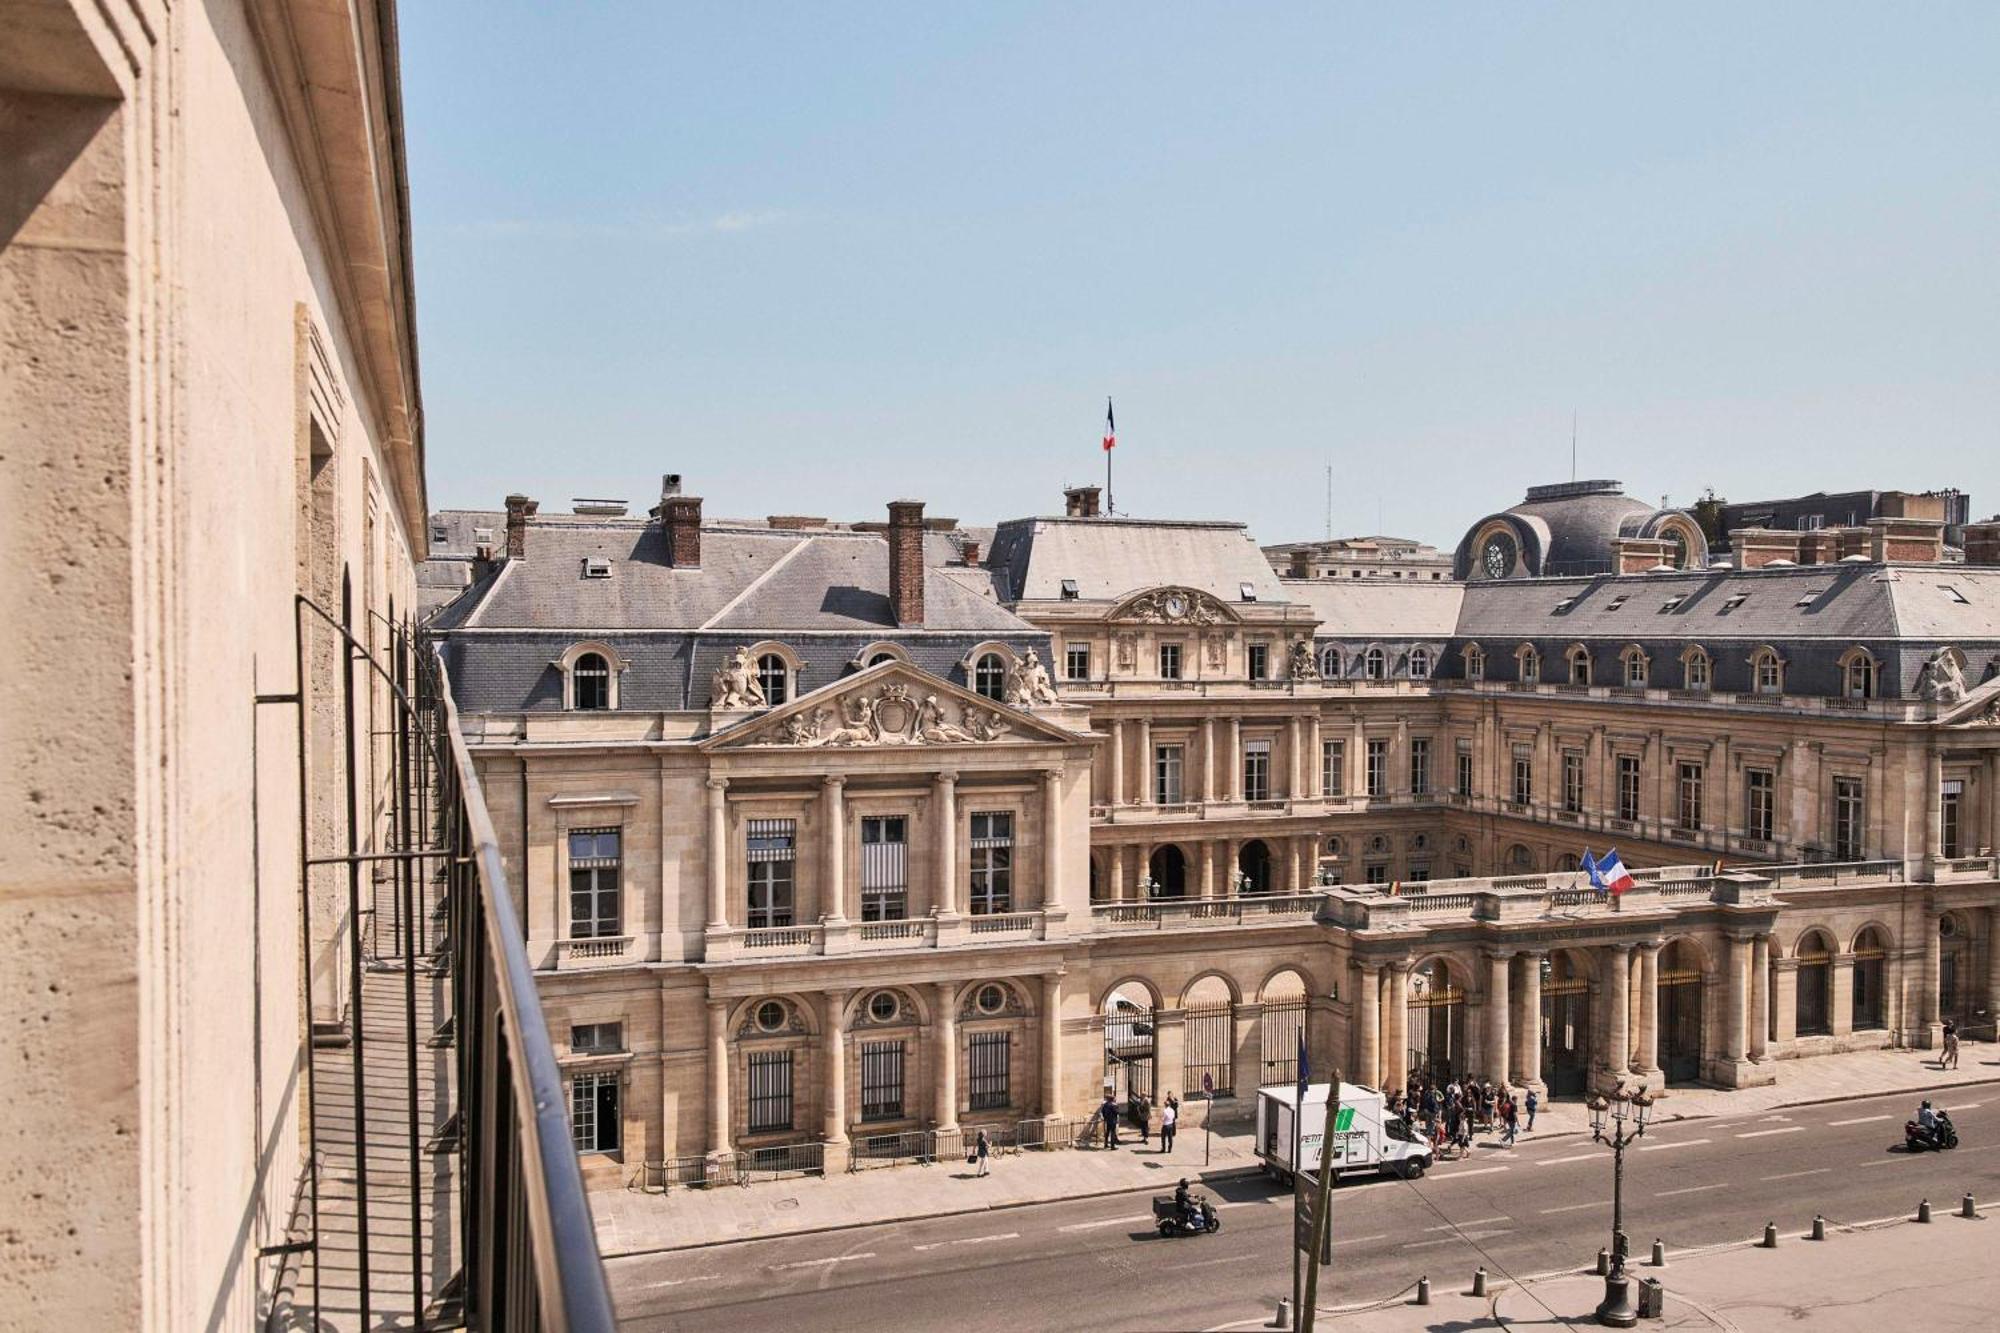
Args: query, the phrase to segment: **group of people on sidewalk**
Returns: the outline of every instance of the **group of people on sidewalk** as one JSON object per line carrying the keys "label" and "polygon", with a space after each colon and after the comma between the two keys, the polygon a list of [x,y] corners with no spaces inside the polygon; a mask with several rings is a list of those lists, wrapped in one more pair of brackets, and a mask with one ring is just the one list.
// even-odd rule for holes
{"label": "group of people on sidewalk", "polygon": [[1389,1109],[1422,1129],[1436,1148],[1451,1144],[1468,1149],[1475,1131],[1499,1129],[1504,1144],[1512,1147],[1523,1127],[1532,1133],[1540,1102],[1534,1088],[1526,1089],[1524,1098],[1503,1083],[1497,1086],[1489,1080],[1460,1080],[1454,1077],[1445,1083],[1419,1075],[1407,1090],[1396,1090],[1389,1098]]}
{"label": "group of people on sidewalk", "polygon": [[[1154,1108],[1151,1098],[1138,1089],[1130,1092],[1122,1109],[1112,1089],[1107,1088],[1097,1114],[1102,1121],[1105,1142],[1108,1147],[1118,1147],[1118,1129],[1121,1118],[1137,1136],[1142,1147],[1149,1144],[1152,1132],[1151,1125]],[[1171,1154],[1176,1139],[1181,1102],[1171,1090],[1159,1108],[1159,1152]]]}

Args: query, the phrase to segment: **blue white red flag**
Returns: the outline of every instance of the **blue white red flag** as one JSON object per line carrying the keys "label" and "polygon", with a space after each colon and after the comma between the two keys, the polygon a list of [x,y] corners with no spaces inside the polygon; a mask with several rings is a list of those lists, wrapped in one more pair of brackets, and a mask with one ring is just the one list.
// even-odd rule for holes
{"label": "blue white red flag", "polygon": [[1620,859],[1616,850],[1612,849],[1601,859],[1595,863],[1593,882],[1614,895],[1620,894],[1634,886],[1635,881]]}

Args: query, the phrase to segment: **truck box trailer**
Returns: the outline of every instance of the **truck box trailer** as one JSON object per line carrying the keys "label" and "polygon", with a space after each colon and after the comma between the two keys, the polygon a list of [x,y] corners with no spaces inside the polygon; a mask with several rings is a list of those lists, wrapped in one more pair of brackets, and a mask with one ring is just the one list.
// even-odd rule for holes
{"label": "truck box trailer", "polygon": [[[1362,1169],[1419,1178],[1432,1162],[1432,1150],[1402,1117],[1388,1114],[1384,1094],[1375,1089],[1342,1082],[1331,1168],[1334,1176]],[[1296,1085],[1271,1085],[1258,1090],[1255,1154],[1270,1173],[1288,1182],[1301,1163],[1308,1173],[1318,1172],[1331,1084],[1314,1084],[1307,1087],[1302,1113]]]}

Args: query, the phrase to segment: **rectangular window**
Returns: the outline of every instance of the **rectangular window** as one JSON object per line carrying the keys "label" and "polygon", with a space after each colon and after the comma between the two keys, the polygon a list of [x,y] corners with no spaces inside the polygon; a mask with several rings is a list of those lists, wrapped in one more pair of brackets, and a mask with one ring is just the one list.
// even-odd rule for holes
{"label": "rectangular window", "polygon": [[1364,871],[1364,882],[1368,884],[1383,884],[1389,882],[1389,866],[1385,863],[1375,862],[1366,865]]}
{"label": "rectangular window", "polygon": [[908,825],[906,816],[864,816],[861,821],[861,906],[863,921],[903,920],[907,914]]}
{"label": "rectangular window", "polygon": [[1581,814],[1584,806],[1584,756],[1580,751],[1566,750],[1562,754],[1562,807],[1565,812]]}
{"label": "rectangular window", "polygon": [[570,1043],[572,1051],[577,1054],[614,1052],[623,1051],[622,1022],[599,1022],[572,1026]]}
{"label": "rectangular window", "polygon": [[1834,858],[1839,861],[1858,861],[1864,858],[1865,830],[1864,791],[1862,779],[1839,777],[1833,782],[1833,832]]}
{"label": "rectangular window", "polygon": [[1268,677],[1268,645],[1261,643],[1248,644],[1248,677],[1253,680],[1262,680]]}
{"label": "rectangular window", "polygon": [[1962,811],[1963,782],[1959,780],[1948,780],[1942,783],[1940,805],[1940,842],[1939,853],[1948,859],[1963,856],[1961,815]]}
{"label": "rectangular window", "polygon": [[1750,838],[1767,841],[1773,838],[1775,806],[1775,773],[1770,769],[1746,769],[1745,774],[1746,816],[1746,833]]}
{"label": "rectangular window", "polygon": [[1336,740],[1322,742],[1322,793],[1330,797],[1340,797],[1346,795],[1345,742]]}
{"label": "rectangular window", "polygon": [[1010,1033],[1001,1032],[973,1032],[969,1039],[969,1109],[977,1111],[1004,1108],[1011,1104],[1010,1074]]}
{"label": "rectangular window", "polygon": [[1264,801],[1270,799],[1270,778],[1271,742],[1267,740],[1245,742],[1243,760],[1244,771],[1243,778],[1244,800],[1249,801]]}
{"label": "rectangular window", "polygon": [[794,1125],[793,1076],[793,1051],[752,1051],[748,1057],[748,1130],[752,1134],[793,1130]]}
{"label": "rectangular window", "polygon": [[900,1040],[860,1043],[861,1080],[861,1118],[864,1122],[900,1119],[904,1114],[904,1043]]}
{"label": "rectangular window", "polygon": [[1431,787],[1430,770],[1430,739],[1426,737],[1413,737],[1410,742],[1410,791],[1417,796],[1428,795]]}
{"label": "rectangular window", "polygon": [[1473,787],[1473,755],[1467,750],[1461,750],[1456,755],[1456,793],[1463,797],[1471,797]]}
{"label": "rectangular window", "polygon": [[1678,811],[1677,828],[1692,831],[1703,827],[1703,804],[1704,764],[1697,762],[1683,762],[1679,764],[1678,783]]}
{"label": "rectangular window", "polygon": [[1408,878],[1411,882],[1420,883],[1428,882],[1430,878],[1430,871],[1427,863],[1415,862],[1410,865],[1408,872]]}
{"label": "rectangular window", "polygon": [[1181,678],[1181,645],[1177,643],[1163,643],[1158,646],[1158,677],[1163,680],[1177,680]]}
{"label": "rectangular window", "polygon": [[1090,675],[1090,649],[1088,644],[1068,644],[1065,649],[1065,677],[1070,680],[1088,680]]}
{"label": "rectangular window", "polygon": [[1383,739],[1368,739],[1366,743],[1365,766],[1366,794],[1370,797],[1380,797],[1388,794],[1386,777],[1387,765],[1388,741]]}
{"label": "rectangular window", "polygon": [[1624,683],[1629,688],[1642,688],[1648,685],[1648,659],[1635,651],[1624,658]]}
{"label": "rectangular window", "polygon": [[1154,783],[1156,804],[1177,805],[1183,803],[1183,781],[1184,751],[1181,745],[1161,745],[1155,747],[1155,770]]}
{"label": "rectangular window", "polygon": [[752,819],[746,825],[746,852],[748,879],[748,926],[753,929],[791,926],[793,922],[796,867],[796,821],[791,819]]}
{"label": "rectangular window", "polygon": [[1517,744],[1512,747],[1512,802],[1517,805],[1526,805],[1531,803],[1533,796],[1533,753],[1531,745]]}
{"label": "rectangular window", "polygon": [[1011,879],[1011,861],[1013,845],[1011,812],[976,812],[971,815],[970,826],[971,893],[970,912],[980,915],[1008,913],[1012,910]]}
{"label": "rectangular window", "polygon": [[1627,822],[1637,822],[1640,817],[1641,769],[1639,756],[1619,755],[1617,759],[1617,818]]}
{"label": "rectangular window", "polygon": [[621,935],[620,872],[620,830],[612,828],[570,830],[568,837],[570,876],[570,937],[577,939],[608,937]]}
{"label": "rectangular window", "polygon": [[574,1145],[579,1153],[613,1153],[619,1150],[621,1124],[620,1105],[620,1075],[616,1072],[593,1072],[575,1075],[571,1084],[571,1114]]}

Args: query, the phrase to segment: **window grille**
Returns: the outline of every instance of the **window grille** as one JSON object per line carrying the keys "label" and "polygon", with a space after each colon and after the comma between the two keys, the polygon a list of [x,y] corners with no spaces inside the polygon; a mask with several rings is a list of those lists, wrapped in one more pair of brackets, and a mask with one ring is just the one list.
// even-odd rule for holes
{"label": "window grille", "polygon": [[863,1121],[898,1120],[904,1116],[904,1044],[901,1040],[862,1042],[860,1051],[861,1069],[861,1117]]}
{"label": "window grille", "polygon": [[977,1111],[1004,1108],[1011,1104],[1010,1075],[1011,1033],[1001,1032],[972,1032],[969,1041],[969,1109]]}
{"label": "window grille", "polygon": [[751,1133],[790,1131],[794,1125],[794,1052],[786,1051],[752,1051],[748,1058],[748,1128]]}
{"label": "window grille", "polygon": [[973,685],[977,693],[992,700],[1001,700],[1004,696],[1006,671],[1004,661],[997,653],[982,654],[975,664]]}
{"label": "window grille", "polygon": [[579,939],[621,935],[620,872],[620,830],[616,828],[572,829],[568,835],[570,874],[570,938]]}

